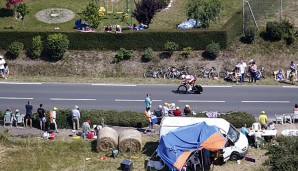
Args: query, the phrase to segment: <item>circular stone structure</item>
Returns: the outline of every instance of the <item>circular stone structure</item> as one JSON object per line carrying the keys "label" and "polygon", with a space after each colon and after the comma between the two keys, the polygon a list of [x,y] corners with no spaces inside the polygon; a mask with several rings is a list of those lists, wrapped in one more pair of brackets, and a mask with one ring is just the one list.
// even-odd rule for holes
{"label": "circular stone structure", "polygon": [[35,18],[36,16],[37,20],[42,21],[42,22],[51,24],[54,23],[63,23],[71,20],[75,17],[75,13],[72,11],[68,9],[62,8],[48,8],[50,9],[45,9],[40,11],[36,13]]}

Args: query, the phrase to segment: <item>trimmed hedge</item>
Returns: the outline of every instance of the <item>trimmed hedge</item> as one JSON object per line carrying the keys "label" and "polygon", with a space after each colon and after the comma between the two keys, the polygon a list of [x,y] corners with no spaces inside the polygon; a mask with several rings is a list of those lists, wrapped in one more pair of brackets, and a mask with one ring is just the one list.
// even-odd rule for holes
{"label": "trimmed hedge", "polygon": [[[70,50],[118,50],[121,48],[132,50],[144,50],[150,46],[154,51],[160,51],[164,50],[165,43],[169,41],[173,42],[177,42],[179,45],[179,50],[181,50],[185,47],[191,47],[195,50],[203,50],[209,44],[213,42],[218,42],[222,48],[227,48],[227,35],[226,31],[197,29],[193,30],[175,30],[171,31],[167,30],[163,31],[152,31],[148,30],[135,32],[136,31],[127,31],[121,34],[95,33],[66,32],[63,32],[68,38],[70,42],[69,47]],[[3,32],[0,32],[1,41],[0,42],[0,49],[7,49],[7,45],[11,44],[13,41],[17,41],[22,42],[26,46],[31,46],[33,37],[40,35],[43,41],[47,40],[46,39],[47,35],[56,33],[58,32],[28,32],[7,31]],[[32,47],[24,47],[29,49]]]}
{"label": "trimmed hedge", "polygon": [[[242,15],[241,11],[238,11],[226,22],[222,28],[222,29],[226,31],[227,35],[227,40],[228,44],[235,40],[236,37],[241,35],[243,31],[243,25],[242,20],[243,22]],[[223,48],[222,45],[221,47]]]}

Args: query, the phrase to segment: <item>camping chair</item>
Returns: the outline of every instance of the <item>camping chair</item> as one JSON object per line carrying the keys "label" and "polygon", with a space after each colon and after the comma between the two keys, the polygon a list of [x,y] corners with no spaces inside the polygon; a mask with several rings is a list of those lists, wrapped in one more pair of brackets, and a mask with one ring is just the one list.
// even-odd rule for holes
{"label": "camping chair", "polygon": [[11,116],[9,115],[4,115],[4,119],[3,128],[4,126],[4,129],[6,124],[10,124],[10,127],[12,127],[12,123]]}
{"label": "camping chair", "polygon": [[289,123],[292,124],[292,115],[293,114],[287,113],[285,114],[284,115],[284,121],[286,124],[287,120],[289,120]]}
{"label": "camping chair", "polygon": [[295,123],[295,120],[298,120],[298,114],[297,113],[293,113],[292,116],[292,122]]}
{"label": "camping chair", "polygon": [[260,123],[253,123],[252,125],[252,129],[253,131],[257,131],[261,130],[261,126]]}
{"label": "camping chair", "polygon": [[284,121],[284,115],[279,115],[275,114],[276,121],[276,125],[278,122],[281,122],[282,125]]}
{"label": "camping chair", "polygon": [[22,114],[20,115],[16,118],[16,126],[18,129],[18,124],[22,124],[24,128],[25,125],[24,120],[25,115]]}

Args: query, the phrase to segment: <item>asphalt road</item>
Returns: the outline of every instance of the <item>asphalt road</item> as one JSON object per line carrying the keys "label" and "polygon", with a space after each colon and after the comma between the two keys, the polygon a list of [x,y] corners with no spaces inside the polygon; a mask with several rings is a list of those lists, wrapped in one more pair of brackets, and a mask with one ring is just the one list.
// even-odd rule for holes
{"label": "asphalt road", "polygon": [[102,84],[71,84],[49,83],[16,83],[0,82],[0,110],[4,112],[7,107],[14,109],[18,108],[22,113],[26,112],[24,107],[28,100],[31,100],[35,111],[41,102],[44,106],[44,108],[48,110],[56,107],[64,109],[69,108],[73,108],[76,104],[82,109],[90,109],[117,110],[122,111],[127,110],[143,112],[145,105],[144,100],[146,93],[151,93],[153,101],[153,108],[157,108],[159,104],[166,102],[176,103],[182,109],[185,104],[189,104],[193,110],[197,112],[204,111],[216,111],[220,112],[237,111],[245,111],[257,117],[263,109],[271,119],[276,114],[291,113],[295,103],[298,103],[298,87],[294,86],[256,86],[252,85],[246,86],[203,86],[204,90],[203,94],[191,94],[183,95],[174,93],[178,85],[146,85]]}

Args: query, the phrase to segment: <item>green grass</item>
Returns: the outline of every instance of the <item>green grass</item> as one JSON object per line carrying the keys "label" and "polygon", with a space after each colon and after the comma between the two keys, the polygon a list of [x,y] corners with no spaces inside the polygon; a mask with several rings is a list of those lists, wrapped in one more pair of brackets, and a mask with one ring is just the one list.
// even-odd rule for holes
{"label": "green grass", "polygon": [[[1,148],[1,161],[0,170],[6,171],[12,171],[25,170],[23,171],[38,170],[44,171],[53,170],[90,170],[113,171],[117,170],[121,162],[125,159],[129,159],[129,154],[123,153],[115,159],[110,157],[112,151],[98,153],[96,150],[96,140],[73,140],[68,137],[61,137],[52,141],[47,141],[33,137],[19,138],[6,135],[0,134],[0,145],[4,148]],[[154,136],[147,136],[143,138],[144,147],[142,153],[138,154],[132,154],[131,158],[133,161],[135,170],[144,170],[144,160],[148,159],[157,146],[158,135]],[[106,161],[99,160],[103,155],[108,157]],[[86,158],[91,158],[91,160],[86,161]],[[4,135],[7,138],[3,138]],[[12,141],[14,145],[11,145]]]}

